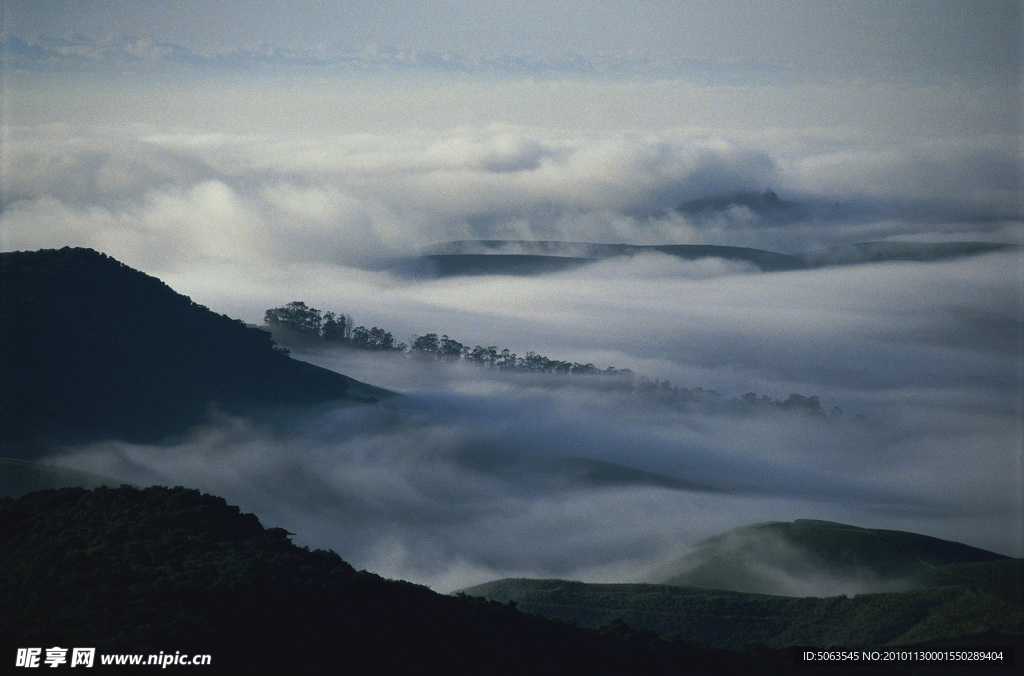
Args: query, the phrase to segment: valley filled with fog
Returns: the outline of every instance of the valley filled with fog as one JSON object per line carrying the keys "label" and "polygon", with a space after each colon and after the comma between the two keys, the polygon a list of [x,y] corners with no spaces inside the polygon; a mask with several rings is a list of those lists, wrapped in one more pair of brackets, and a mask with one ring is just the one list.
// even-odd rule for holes
{"label": "valley filled with fog", "polygon": [[[826,417],[775,409],[749,413],[667,405],[582,377],[509,374],[465,364],[303,343],[291,345],[292,355],[402,395],[382,403],[293,411],[285,424],[218,417],[184,437],[149,446],[110,441],[59,450],[49,461],[139,484],[185,485],[216,493],[311,547],[332,548],[354,566],[448,591],[508,575],[634,582],[708,535],[755,522],[809,518],[918,532],[1022,557],[1022,259],[1018,248],[931,261],[900,260],[771,272],[719,257],[688,261],[657,253],[611,258],[551,274],[437,277],[420,254],[424,248],[459,240],[728,245],[802,255],[862,242],[1023,244],[1018,89],[1003,79],[917,72],[789,68],[770,76],[740,62],[710,74],[669,71],[580,75],[553,61],[528,72],[450,72],[438,66],[405,72],[371,64],[366,72],[272,62],[263,68],[187,67],[155,58],[114,78],[111,64],[49,70],[27,63],[5,75],[5,87],[19,95],[5,103],[0,242],[4,251],[89,246],[154,276],[218,313],[261,325],[265,310],[296,300],[391,331],[400,342],[432,332],[464,343],[619,369],[736,399],[749,392],[784,400],[792,393],[820,398]],[[768,214],[736,197],[768,190],[793,208]]]}
{"label": "valley filled with fog", "polygon": [[[727,399],[751,392],[784,400],[791,393],[818,397],[829,417],[777,409],[747,413],[665,404],[591,377],[506,373],[466,363],[440,363],[407,354],[298,344],[292,355],[402,394],[384,403],[298,413],[288,426],[225,420],[171,443],[148,447],[111,442],[71,450],[53,461],[138,483],[183,484],[218,493],[295,534],[299,543],[332,548],[357,566],[447,590],[503,576],[560,577],[598,581],[635,580],[701,538],[750,522],[812,518],[915,531],[1019,556],[1020,328],[1011,314],[1020,254],[1008,252],[933,263],[899,262],[810,271],[759,273],[709,260],[688,264],[662,258],[606,261],[568,273],[528,278],[488,277],[399,282],[378,292],[430,309],[428,328],[471,344],[498,345],[669,380],[676,387],[713,389]],[[610,463],[615,467],[599,474],[580,460]]]}

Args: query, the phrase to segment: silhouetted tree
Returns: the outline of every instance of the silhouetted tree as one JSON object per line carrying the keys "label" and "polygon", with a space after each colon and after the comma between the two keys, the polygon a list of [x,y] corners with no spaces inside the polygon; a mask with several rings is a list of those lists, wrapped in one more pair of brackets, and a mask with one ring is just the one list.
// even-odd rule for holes
{"label": "silhouetted tree", "polygon": [[325,340],[346,342],[353,347],[364,349],[407,352],[419,357],[425,357],[444,362],[466,361],[474,364],[507,371],[565,375],[601,375],[613,388],[631,390],[641,397],[681,409],[698,406],[707,411],[719,410],[747,414],[762,413],[774,409],[799,411],[814,417],[842,417],[842,412],[837,407],[826,413],[817,397],[792,394],[784,401],[751,392],[726,400],[721,393],[701,388],[689,389],[672,385],[670,381],[636,376],[631,370],[608,367],[602,370],[592,364],[550,359],[533,351],[520,358],[506,348],[499,351],[496,346],[476,346],[471,349],[447,335],[433,333],[411,338],[411,348],[404,343],[396,343],[391,333],[379,327],[354,326],[351,317],[341,313],[327,312],[321,318],[318,310],[296,300],[284,307],[266,311],[267,324],[283,326],[307,335],[317,335]]}
{"label": "silhouetted tree", "polygon": [[466,349],[460,342],[450,338],[445,334],[438,340],[438,355],[441,360],[446,361],[455,361],[459,360]]}
{"label": "silhouetted tree", "polygon": [[357,347],[365,349],[382,350],[395,350],[395,344],[393,335],[389,332],[377,327],[369,329],[363,326],[357,326],[352,331],[351,343],[353,347]]}
{"label": "silhouetted tree", "polygon": [[322,318],[319,310],[308,306],[303,301],[293,301],[283,307],[266,310],[264,319],[265,323],[271,326],[279,326],[303,334],[317,337],[321,335]]}
{"label": "silhouetted tree", "polygon": [[351,319],[344,314],[340,314],[336,315],[332,312],[325,312],[321,328],[321,336],[324,340],[340,342],[348,340],[351,336]]}
{"label": "silhouetted tree", "polygon": [[818,397],[814,396],[808,397],[799,394],[793,393],[780,405],[784,409],[798,409],[814,415],[825,415]]}
{"label": "silhouetted tree", "polygon": [[498,359],[497,346],[490,346],[485,348],[481,346],[477,345],[472,350],[467,353],[467,359],[473,363],[488,366],[494,366]]}
{"label": "silhouetted tree", "polygon": [[495,362],[498,367],[507,370],[516,368],[518,362],[516,354],[509,351],[509,349],[505,348],[499,354]]}
{"label": "silhouetted tree", "polygon": [[411,351],[428,354],[432,356],[438,354],[440,347],[438,337],[436,333],[430,333],[413,339]]}
{"label": "silhouetted tree", "polygon": [[373,348],[383,350],[393,350],[395,345],[394,336],[389,332],[377,327],[373,327],[370,331],[370,337]]}

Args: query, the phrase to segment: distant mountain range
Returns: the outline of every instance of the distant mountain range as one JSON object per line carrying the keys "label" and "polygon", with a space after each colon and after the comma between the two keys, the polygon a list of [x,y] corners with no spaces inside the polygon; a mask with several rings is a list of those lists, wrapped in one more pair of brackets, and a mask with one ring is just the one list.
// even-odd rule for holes
{"label": "distant mountain range", "polygon": [[430,246],[421,250],[420,254],[437,276],[499,274],[528,276],[568,270],[599,261],[620,257],[657,254],[688,260],[715,258],[748,264],[764,272],[775,272],[896,260],[925,261],[952,259],[1013,248],[1015,245],[984,242],[929,243],[884,241],[842,245],[819,251],[796,254],[787,254],[754,248],[718,245],[637,245],[578,242],[509,240],[460,240]]}
{"label": "distant mountain range", "polygon": [[798,257],[752,248],[712,245],[635,245],[576,242],[504,240],[462,240],[428,247],[420,253],[437,268],[439,274],[490,274],[511,273],[532,274],[555,271],[615,257],[649,254],[662,254],[686,260],[695,260],[703,258],[718,258],[749,263],[767,271],[788,270],[805,267],[805,263]]}
{"label": "distant mountain range", "polygon": [[[665,255],[687,261],[711,258],[748,264],[764,272],[775,272],[896,260],[929,261],[952,259],[1019,247],[1011,244],[975,241],[930,243],[906,241],[871,241],[840,245],[821,250],[795,253],[783,253],[755,248],[723,245],[689,244],[640,245],[586,242],[483,239],[450,241],[425,247],[419,253],[437,276],[478,275],[485,274],[532,275],[563,271],[607,259],[655,254]],[[798,222],[825,215],[831,218],[845,217],[843,205],[821,205],[783,199],[772,190],[757,192],[740,190],[735,192],[689,200],[670,210],[697,222],[729,217],[737,210],[745,211],[763,225],[779,225]]]}
{"label": "distant mountain range", "polygon": [[0,394],[0,455],[25,459],[37,458],[49,443],[74,443],[109,438],[148,443],[181,432],[207,419],[212,409],[242,415],[281,407],[310,406],[330,401],[373,402],[390,393],[290,357],[275,346],[268,333],[200,306],[156,279],[91,249],[68,249],[0,253]]}

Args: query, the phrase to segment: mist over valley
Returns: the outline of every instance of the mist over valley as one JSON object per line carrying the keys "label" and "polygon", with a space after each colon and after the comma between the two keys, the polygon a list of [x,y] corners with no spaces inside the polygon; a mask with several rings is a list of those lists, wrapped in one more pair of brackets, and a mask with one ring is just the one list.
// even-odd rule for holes
{"label": "mist over valley", "polygon": [[[579,283],[576,299],[593,298],[593,325],[580,313],[562,330],[564,345],[591,343],[577,354],[596,370],[632,368],[627,382],[617,375],[574,375],[479,366],[463,354],[440,360],[412,351],[355,349],[347,344],[276,333],[293,357],[365,383],[354,401],[239,416],[221,393],[212,414],[182,427],[159,443],[139,443],[128,428],[108,441],[54,447],[43,456],[48,462],[140,485],[186,485],[217,493],[295,534],[298,542],[332,549],[356,566],[447,591],[502,577],[556,577],[606,582],[639,580],[692,543],[733,527],[768,519],[819,518],[929,533],[1015,555],[1010,518],[1015,477],[999,467],[1013,467],[1014,408],[991,409],[991,393],[1013,390],[1007,375],[976,368],[977,340],[963,348],[964,363],[945,362],[941,381],[926,371],[872,378],[862,360],[859,370],[832,369],[827,354],[781,371],[773,351],[751,351],[768,320],[732,317],[706,321],[708,293],[754,295],[765,313],[780,292],[755,282],[820,283],[824,272],[757,273],[745,270],[695,277],[677,274],[679,262],[659,259],[673,274],[641,267],[632,259],[552,277],[504,278],[501,283],[540,297],[552,283],[563,291]],[[690,352],[659,348],[640,359],[632,335],[601,334],[600,301],[628,272],[647,286],[634,294],[634,316],[649,342],[672,345],[683,305],[673,299],[670,311],[650,303],[652,287],[671,298],[692,297],[692,340],[710,351],[711,364],[693,363]],[[929,277],[974,265],[973,279],[1014,259],[1011,251],[947,261],[882,264],[887,274]],[[895,353],[924,364],[934,346],[919,348],[920,330]],[[750,370],[768,375],[742,379],[714,362],[750,357]],[[989,464],[970,468],[956,462],[966,448],[988,448]],[[805,337],[788,332],[791,352],[818,344],[820,327]],[[544,311],[513,320],[519,329],[565,315]],[[878,275],[877,266],[829,269],[827,274]],[[464,298],[499,279],[465,278]],[[853,350],[871,335],[832,348],[838,362],[843,350]],[[984,353],[999,355],[998,321]],[[879,327],[892,303],[892,294],[875,310]],[[975,382],[952,378],[954,368],[971,369]],[[131,370],[145,364],[125,351],[122,357]],[[99,306],[88,314],[116,329]],[[142,327],[151,321],[143,314],[128,320]],[[715,375],[717,390],[699,385]],[[601,338],[585,342],[578,329]],[[322,393],[325,404],[342,394]],[[1002,460],[990,449],[1007,448]],[[102,329],[96,344],[110,342]]]}
{"label": "mist over valley", "polygon": [[[895,645],[1019,636],[1024,525],[1024,247],[1018,2],[967,12],[960,3],[839,3],[824,13],[791,2],[589,3],[587,9],[516,3],[289,3],[202,2],[173,18],[153,2],[74,5],[8,0],[0,40],[0,494],[23,530],[52,505],[54,527],[96,539],[70,549],[0,526],[22,599],[38,598],[32,576],[67,554],[68,579],[117,590],[117,580],[88,577],[89,556],[119,559],[123,574],[168,599],[209,592],[233,609],[243,588],[359,589],[368,608],[389,597],[464,619],[479,616],[582,646],[599,630],[671,667],[688,640],[731,652],[756,642],[778,652],[801,641]],[[197,504],[248,534],[206,533],[208,570],[179,559],[161,569],[154,559],[187,551],[159,528],[193,538]],[[581,620],[573,629],[518,619],[508,602],[563,621]],[[143,488],[45,493],[37,489],[124,484]],[[79,521],[76,505],[90,505],[109,527]],[[277,580],[288,565],[316,573],[300,580]],[[44,608],[32,627],[57,622]],[[466,589],[491,601],[449,596]],[[133,526],[133,504],[150,515]],[[20,630],[0,626],[0,643]]]}

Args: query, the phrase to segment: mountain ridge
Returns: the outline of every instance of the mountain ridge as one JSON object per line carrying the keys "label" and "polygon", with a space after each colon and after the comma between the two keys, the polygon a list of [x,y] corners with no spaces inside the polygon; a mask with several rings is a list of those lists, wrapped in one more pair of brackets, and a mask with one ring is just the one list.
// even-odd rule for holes
{"label": "mountain ridge", "polygon": [[429,264],[437,276],[504,274],[525,276],[565,271],[603,260],[644,255],[664,255],[687,261],[714,258],[750,265],[763,272],[780,272],[892,261],[909,261],[924,262],[946,260],[1017,248],[1014,244],[975,241],[953,242],[867,241],[800,253],[786,253],[740,246],[701,244],[677,244],[639,245],[550,240],[455,240],[423,247],[418,256]]}
{"label": "mountain ridge", "polygon": [[184,432],[207,419],[214,410],[243,416],[288,407],[315,405],[333,401],[370,404],[391,393],[290,357],[275,346],[269,334],[197,304],[159,280],[92,249],[66,247],[62,249],[0,253],[0,389],[6,401],[0,413],[0,452],[23,460],[41,456],[49,445],[115,438],[136,442],[152,442]]}
{"label": "mountain ridge", "polygon": [[1007,556],[960,543],[906,531],[867,528],[823,520],[799,519],[792,522],[767,522],[730,530],[696,543],[682,557],[647,574],[644,581],[680,586],[715,588],[756,593],[782,593],[787,579],[792,578],[797,585],[810,574],[820,577],[822,586],[832,585],[841,591],[846,580],[852,589],[869,588],[875,580],[880,591],[891,585],[912,587],[921,583],[933,569],[947,565],[1006,560]]}
{"label": "mountain ridge", "polygon": [[343,673],[506,674],[623,673],[672,674],[699,664],[744,673],[777,673],[784,656],[770,651],[752,655],[584,629],[517,612],[512,605],[438,594],[424,587],[356,570],[333,552],[297,547],[282,528],[267,528],[255,517],[217,497],[182,487],[116,488],[47,490],[0,502],[0,647],[8,656],[27,646],[94,646],[99,654],[175,652],[211,655],[211,663],[191,673],[254,674],[324,674]]}
{"label": "mountain ridge", "polygon": [[[689,576],[647,575],[644,582],[594,583],[555,579],[505,578],[457,591],[501,603],[515,602],[521,610],[594,628],[619,620],[637,629],[728,649],[757,642],[777,648],[795,645],[837,646],[983,642],[994,637],[1019,644],[1024,625],[1024,561],[959,543],[907,531],[871,529],[815,519],[800,519],[793,522],[771,522],[742,527],[708,538],[692,548],[697,552],[745,537],[741,546],[720,547],[700,563],[704,568]],[[744,567],[769,566],[789,563],[787,583],[802,577],[805,584],[819,583],[814,594],[787,594],[785,589],[753,588],[742,577]],[[784,540],[789,530],[799,533],[790,542],[817,545],[797,561],[791,553],[772,561],[779,548],[762,535]],[[841,587],[843,572],[863,588]],[[778,582],[778,576],[765,575],[763,580]]]}
{"label": "mountain ridge", "polygon": [[[925,587],[903,591],[827,597],[791,597],[645,583],[587,583],[567,580],[507,578],[456,591],[500,603],[514,603],[522,611],[594,628],[621,621],[637,630],[653,632],[657,636],[729,649],[758,644],[778,649],[802,645],[825,647],[942,645],[1020,645],[1024,613],[1020,599],[964,585]],[[1023,561],[1019,559],[998,573],[1002,577],[1020,577]]]}

